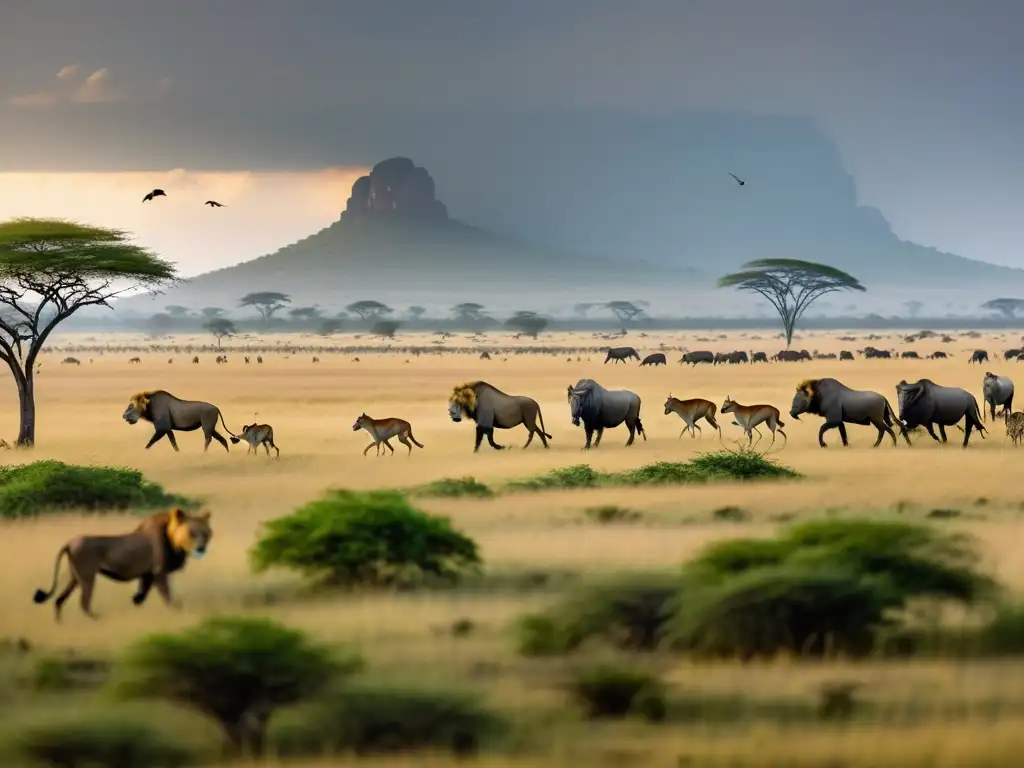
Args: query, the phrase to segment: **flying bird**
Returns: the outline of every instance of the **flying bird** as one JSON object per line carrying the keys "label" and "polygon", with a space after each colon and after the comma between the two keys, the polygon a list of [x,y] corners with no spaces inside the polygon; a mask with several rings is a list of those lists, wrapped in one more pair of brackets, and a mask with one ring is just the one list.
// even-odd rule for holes
{"label": "flying bird", "polygon": [[737,183],[741,186],[745,185],[745,181],[740,179],[734,174],[730,172],[729,171],[729,175],[733,177]]}
{"label": "flying bird", "polygon": [[142,202],[152,201],[155,197],[162,196],[166,196],[166,193],[161,189],[155,189],[150,192],[144,196]]}
{"label": "flying bird", "polygon": [[223,204],[213,200],[209,200],[205,202],[205,205],[212,207],[224,207]]}

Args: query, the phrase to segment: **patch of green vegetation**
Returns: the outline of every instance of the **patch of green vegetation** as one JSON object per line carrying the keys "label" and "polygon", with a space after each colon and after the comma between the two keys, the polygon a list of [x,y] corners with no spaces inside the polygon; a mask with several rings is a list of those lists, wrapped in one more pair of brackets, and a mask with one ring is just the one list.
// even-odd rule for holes
{"label": "patch of green vegetation", "polygon": [[491,498],[496,494],[490,487],[468,476],[460,478],[443,478],[433,482],[411,488],[408,493],[413,496],[440,498]]}
{"label": "patch of green vegetation", "polygon": [[622,523],[636,522],[642,518],[641,513],[630,509],[615,505],[599,505],[601,506],[590,507],[584,510],[584,515],[590,520],[599,524]]}
{"label": "patch of green vegetation", "polygon": [[15,519],[70,511],[105,512],[131,510],[146,511],[173,506],[193,509],[198,502],[182,496],[168,493],[158,484],[147,481],[139,471],[126,468],[80,466],[53,460],[45,460],[23,465],[0,466],[0,518]]}
{"label": "patch of green vegetation", "polygon": [[607,478],[612,476],[598,471],[586,464],[580,464],[562,468],[558,468],[534,477],[512,480],[506,486],[508,490],[545,490],[590,488],[607,483]]}

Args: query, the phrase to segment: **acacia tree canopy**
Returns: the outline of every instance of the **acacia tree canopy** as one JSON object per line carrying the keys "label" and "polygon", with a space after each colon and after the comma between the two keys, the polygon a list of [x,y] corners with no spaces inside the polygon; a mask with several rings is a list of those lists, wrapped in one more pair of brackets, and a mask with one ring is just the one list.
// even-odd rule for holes
{"label": "acacia tree canopy", "polygon": [[128,234],[121,230],[96,227],[59,219],[20,218],[0,223],[0,360],[7,364],[15,380],[20,402],[20,424],[17,445],[25,447],[33,446],[35,439],[34,377],[36,360],[48,337],[57,326],[80,309],[89,306],[109,306],[108,300],[140,287],[152,290],[177,278],[174,266],[147,249],[132,243]]}
{"label": "acacia tree canopy", "polygon": [[982,308],[998,312],[1002,314],[1008,319],[1012,319],[1016,318],[1018,312],[1024,310],[1024,299],[1012,298],[998,298],[987,301],[981,305]]}
{"label": "acacia tree canopy", "polygon": [[847,290],[864,292],[866,288],[855,278],[847,273],[827,265],[795,259],[759,259],[744,264],[741,271],[724,276],[718,280],[718,287],[731,287],[761,295],[775,308],[783,322],[787,347],[791,344],[795,325],[809,306],[820,297],[834,292]]}
{"label": "acacia tree canopy", "polygon": [[265,322],[269,321],[273,315],[291,301],[290,297],[286,294],[278,292],[267,291],[249,293],[242,297],[239,306],[244,307],[254,307],[258,311]]}

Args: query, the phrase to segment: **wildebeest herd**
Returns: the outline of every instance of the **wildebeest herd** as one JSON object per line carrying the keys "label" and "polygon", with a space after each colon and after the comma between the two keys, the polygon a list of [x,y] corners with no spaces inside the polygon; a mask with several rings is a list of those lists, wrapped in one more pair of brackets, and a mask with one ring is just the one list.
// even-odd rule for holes
{"label": "wildebeest herd", "polygon": [[[982,385],[985,409],[980,408],[974,395],[963,388],[942,386],[926,378],[912,383],[902,380],[896,386],[898,414],[882,393],[851,388],[834,378],[807,379],[798,384],[788,413],[794,420],[805,414],[823,417],[818,436],[819,446],[827,447],[823,435],[832,428],[838,430],[844,446],[849,446],[846,424],[874,426],[877,430],[876,448],[887,434],[897,446],[896,429],[909,447],[911,430],[923,427],[936,442],[947,442],[946,427],[955,426],[964,433],[963,446],[967,447],[973,430],[985,437],[985,410],[996,420],[999,406],[1015,445],[1024,437],[1024,414],[1012,413],[1014,386],[1011,378],[986,371]],[[251,453],[263,445],[269,458],[271,447],[280,455],[270,424],[246,424],[239,436],[229,430],[219,407],[207,402],[183,400],[162,389],[133,394],[122,418],[130,424],[147,421],[154,425],[154,433],[145,447],[149,448],[165,436],[177,452],[178,448],[174,433],[203,430],[205,452],[213,439],[229,450],[227,441],[217,430],[218,424],[223,425],[233,443],[246,442]],[[466,418],[476,423],[474,452],[478,451],[484,439],[497,451],[506,448],[494,440],[494,431],[524,426],[529,433],[524,448],[529,447],[536,435],[546,449],[552,437],[546,430],[539,403],[529,396],[508,394],[488,382],[477,380],[454,386],[448,401],[448,415],[456,424]],[[641,397],[632,391],[607,389],[594,380],[586,377],[566,389],[572,425],[585,429],[585,450],[599,447],[605,430],[625,425],[629,434],[625,446],[632,446],[638,433],[646,442],[647,434],[641,418]],[[705,398],[678,399],[670,394],[664,404],[664,415],[679,415],[691,437],[696,437],[701,419],[717,430],[720,438],[722,431],[715,418],[717,413],[731,414],[751,446],[762,438],[761,425],[771,430],[773,445],[777,434],[788,440],[779,408],[767,403],[742,404],[726,396],[720,408]],[[380,457],[382,445],[394,454],[390,439],[397,438],[412,454],[412,446],[425,447],[413,437],[411,423],[401,418],[374,419],[364,412],[353,422],[352,431],[366,430],[374,440],[363,451],[364,455],[375,446]],[[632,347],[609,351],[609,355],[628,349],[639,359]]]}

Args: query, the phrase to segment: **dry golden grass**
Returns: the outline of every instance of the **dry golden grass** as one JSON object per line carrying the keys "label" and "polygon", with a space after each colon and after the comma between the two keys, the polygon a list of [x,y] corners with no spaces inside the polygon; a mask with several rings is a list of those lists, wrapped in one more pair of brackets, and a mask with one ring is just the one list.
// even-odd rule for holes
{"label": "dry golden grass", "polygon": [[[262,521],[286,513],[330,487],[399,487],[468,474],[485,481],[525,476],[582,462],[613,471],[662,460],[684,460],[722,445],[708,426],[701,439],[677,438],[683,423],[662,413],[666,395],[773,404],[782,410],[789,443],[772,455],[807,476],[796,483],[549,492],[484,500],[422,500],[421,507],[446,515],[478,541],[489,570],[592,571],[613,568],[674,567],[710,540],[729,535],[770,535],[782,518],[817,515],[827,509],[924,517],[931,508],[959,508],[967,517],[941,524],[968,528],[981,540],[991,568],[1009,585],[1024,585],[1024,562],[1020,558],[1024,493],[1014,479],[1023,456],[1005,438],[1001,421],[963,452],[955,429],[945,447],[919,436],[912,450],[886,442],[873,451],[874,429],[850,427],[851,448],[845,451],[833,431],[826,451],[816,445],[818,417],[794,421],[787,414],[796,383],[808,377],[835,376],[851,387],[881,391],[895,404],[895,383],[925,377],[980,393],[983,371],[1015,372],[995,354],[1015,340],[990,336],[942,344],[936,339],[914,345],[923,354],[942,348],[952,359],[681,367],[673,350],[668,367],[603,364],[604,352],[567,356],[513,355],[482,362],[477,355],[423,355],[317,353],[322,362],[312,366],[309,354],[267,354],[263,366],[249,365],[226,343],[231,362],[217,367],[209,354],[196,366],[186,354],[141,353],[141,365],[127,363],[134,352],[78,353],[82,366],[60,365],[65,351],[45,354],[37,386],[38,447],[30,457],[136,467],[171,491],[201,497],[212,511],[215,536],[209,556],[176,577],[174,587],[186,610],[175,614],[154,598],[141,610],[130,605],[131,588],[101,581],[95,605],[103,621],[92,623],[69,604],[64,625],[54,624],[51,606],[33,607],[30,594],[48,583],[57,546],[77,532],[120,532],[133,524],[128,518],[67,518],[3,524],[0,637],[24,637],[37,646],[113,652],[144,633],[185,626],[211,612],[253,610],[362,649],[372,664],[391,673],[473,681],[486,686],[492,699],[514,708],[561,706],[543,664],[526,663],[513,655],[506,628],[513,619],[545,598],[527,594],[407,594],[337,597],[310,603],[265,605],[262,596],[293,578],[281,573],[255,578],[247,571],[246,552]],[[980,713],[944,723],[863,726],[854,732],[811,725],[753,724],[740,730],[713,725],[663,728],[569,724],[550,737],[551,754],[544,759],[495,761],[494,766],[558,765],[587,758],[589,764],[675,765],[678,756],[691,756],[693,765],[1005,765],[1024,748],[1024,696],[1016,683],[1024,664],[971,662],[960,664],[892,663],[845,668],[778,664],[762,667],[676,665],[669,678],[683,691],[812,701],[817,680],[849,676],[868,681],[864,695],[914,705],[930,701],[963,702]],[[227,453],[215,442],[204,455],[200,433],[179,434],[180,454],[165,441],[144,452],[150,425],[129,426],[119,418],[132,392],[156,388],[218,404],[232,430],[255,419],[272,424],[282,452],[279,462],[245,455],[244,444]],[[449,421],[446,400],[454,384],[482,378],[511,393],[529,394],[540,402],[552,447],[521,450],[523,429],[495,436],[514,450],[472,454],[473,427]],[[607,431],[601,449],[582,455],[583,433],[570,425],[564,389],[584,377],[639,393],[649,439],[626,449],[624,429]],[[363,410],[376,418],[395,416],[409,420],[425,450],[379,458],[361,456],[369,436],[350,427]],[[644,354],[660,348],[777,350],[782,344],[767,334],[735,334],[703,343],[691,332],[625,338]],[[898,335],[867,343],[861,331],[856,342],[841,342],[836,334],[807,335],[793,346],[828,351],[874,346],[905,349]],[[583,522],[582,511],[596,504],[620,504],[644,514],[639,524],[602,526]],[[2,381],[0,435],[16,435],[16,396],[10,380]],[[713,522],[713,509],[737,505],[752,515],[750,523]],[[599,346],[589,333],[542,338],[549,345]],[[470,638],[453,638],[445,629],[464,616],[478,626]],[[986,347],[995,359],[987,366],[968,365],[968,352]],[[741,435],[725,415],[720,419],[728,447]],[[448,765],[427,756],[387,765]],[[524,344],[494,335],[479,348]],[[143,340],[92,336],[113,347]],[[65,335],[56,344],[97,343]],[[1000,702],[1000,716],[992,717],[985,702]],[[406,336],[395,345],[431,342]],[[333,344],[366,343],[340,337]]]}

